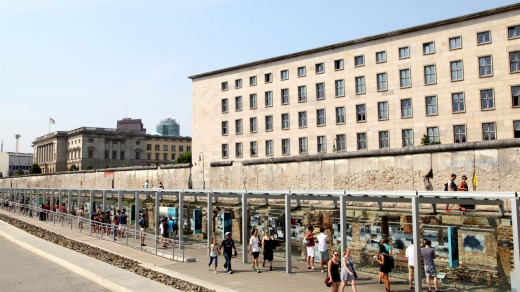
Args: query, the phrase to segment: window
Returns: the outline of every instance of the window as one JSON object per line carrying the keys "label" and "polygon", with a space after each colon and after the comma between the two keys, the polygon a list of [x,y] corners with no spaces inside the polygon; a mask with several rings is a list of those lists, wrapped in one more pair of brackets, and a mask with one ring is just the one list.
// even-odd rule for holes
{"label": "window", "polygon": [[403,129],[402,132],[402,143],[403,147],[409,147],[413,146],[413,130],[411,129]]}
{"label": "window", "polygon": [[429,66],[424,66],[424,76],[425,84],[435,84],[436,82],[436,70],[435,65],[427,65]]}
{"label": "window", "polygon": [[427,96],[425,97],[426,111],[426,115],[428,116],[437,115],[438,111],[437,110],[438,105],[437,100],[437,96]]}
{"label": "window", "polygon": [[243,153],[242,148],[242,143],[235,143],[235,156],[238,158],[242,157]]}
{"label": "window", "polygon": [[161,160],[159,158],[160,154],[159,153],[155,153],[155,160]]}
{"label": "window", "polygon": [[389,148],[389,132],[387,131],[379,131],[379,149]]}
{"label": "window", "polygon": [[235,121],[235,134],[240,135],[238,134],[242,134],[243,129],[242,128],[242,119],[238,119],[236,120]]}
{"label": "window", "polygon": [[151,144],[147,144],[146,150],[151,151]]}
{"label": "window", "polygon": [[399,59],[403,59],[411,57],[410,56],[410,50],[408,46],[404,47],[399,48]]}
{"label": "window", "polygon": [[227,113],[228,111],[228,99],[226,98],[227,99],[222,99],[221,102],[221,109],[222,113]]}
{"label": "window", "polygon": [[250,141],[250,156],[252,157],[256,157],[258,154],[257,142],[256,141],[252,141],[251,143]]}
{"label": "window", "polygon": [[484,57],[479,57],[479,77],[485,77],[492,76],[493,72],[492,63],[492,57],[490,56],[486,56]]}
{"label": "window", "polygon": [[299,86],[298,89],[298,102],[305,102],[307,101],[306,90],[306,86]]}
{"label": "window", "polygon": [[490,31],[484,31],[486,32],[481,32],[477,33],[477,43],[478,45],[487,44],[491,43],[491,35]]}
{"label": "window", "polygon": [[267,115],[269,116],[265,116],[265,130],[268,131],[272,131],[273,129],[273,116],[271,115]]}
{"label": "window", "polygon": [[288,113],[285,113],[281,115],[282,127],[282,129],[288,129],[290,128],[289,115]]}
{"label": "window", "polygon": [[168,145],[163,145],[163,151],[168,151]]}
{"label": "window", "polygon": [[[140,143],[142,142],[140,141],[136,141],[136,145],[142,145]],[[93,138],[92,141],[93,143]],[[89,140],[89,142],[90,142],[90,141]]]}
{"label": "window", "polygon": [[487,89],[483,90],[480,90],[481,104],[481,109],[484,110],[494,109],[494,93],[493,89]]}
{"label": "window", "polygon": [[344,60],[342,59],[338,59],[340,60],[335,60],[334,63],[334,69],[337,70],[343,70],[344,68]]}
{"label": "window", "polygon": [[336,135],[336,137],[335,145],[332,146],[335,147],[336,151],[346,151],[346,136],[345,134]]}
{"label": "window", "polygon": [[184,150],[183,146],[182,145],[179,145],[178,149],[179,147],[179,152],[183,152]]}
{"label": "window", "polygon": [[266,107],[270,107],[273,106],[273,98],[272,91],[269,91],[265,92],[265,105]]}
{"label": "window", "polygon": [[364,55],[359,55],[361,56],[356,56],[354,57],[354,61],[355,67],[365,66],[364,65]]}
{"label": "window", "polygon": [[520,25],[518,25],[514,26],[508,27],[508,38],[510,39],[520,37]]}
{"label": "window", "polygon": [[316,99],[324,99],[325,97],[325,83],[317,83],[316,86]]}
{"label": "window", "polygon": [[104,159],[105,158],[107,161],[109,158],[109,151],[105,151]]}
{"label": "window", "polygon": [[387,61],[386,52],[387,51],[382,51],[380,52],[376,52],[376,63],[382,63]]}
{"label": "window", "polygon": [[326,152],[326,137],[324,136],[318,136],[317,139],[317,152],[320,153]]}
{"label": "window", "polygon": [[[147,160],[151,160],[151,153],[147,153]],[[107,150],[107,152],[108,152],[108,151]]]}
{"label": "window", "polygon": [[509,55],[510,69],[510,73],[516,73],[520,72],[520,51],[515,51],[517,52],[510,52]]}
{"label": "window", "polygon": [[520,138],[520,121],[513,121],[514,138]]}
{"label": "window", "polygon": [[[94,143],[94,139],[88,139],[88,143]],[[139,142],[138,140],[137,142]],[[138,144],[137,143],[137,145],[138,145]]]}
{"label": "window", "polygon": [[380,73],[376,75],[377,79],[377,91],[385,91],[388,89],[387,86],[387,73]]}
{"label": "window", "polygon": [[140,160],[141,159],[140,156],[141,153],[139,152],[135,152],[135,158],[136,160]]}
{"label": "window", "polygon": [[336,80],[335,83],[335,96],[338,97],[343,96],[345,95],[344,86],[344,80]]}
{"label": "window", "polygon": [[222,82],[221,85],[221,90],[224,91],[228,90],[228,82]]}
{"label": "window", "polygon": [[89,159],[93,158],[93,150],[89,149],[88,152],[88,157]]}
{"label": "window", "polygon": [[512,99],[512,103],[513,107],[519,107],[520,105],[520,86],[512,86],[511,89]]}
{"label": "window", "polygon": [[265,154],[266,156],[270,156],[274,155],[273,142],[273,140],[266,140],[265,143]]}
{"label": "window", "polygon": [[365,77],[363,76],[359,76],[361,77],[355,77],[356,94],[364,94],[365,92]]}
{"label": "window", "polygon": [[307,153],[307,138],[305,137],[301,138],[299,138],[299,152],[300,154],[304,154]]}
{"label": "window", "polygon": [[440,142],[439,139],[438,127],[428,127],[427,130],[427,135],[430,141],[430,143],[436,143]]}
{"label": "window", "polygon": [[[117,159],[117,151],[113,150],[112,153],[112,159],[115,160]],[[156,154],[157,157],[159,154]]]}
{"label": "window", "polygon": [[[164,161],[168,160],[168,154],[167,153],[163,153],[163,159]],[[123,159],[122,157],[121,159]]]}
{"label": "window", "polygon": [[360,150],[366,150],[367,148],[367,139],[366,132],[362,133],[357,133],[357,149]]}
{"label": "window", "polygon": [[155,152],[156,151],[160,151],[160,145],[154,145]]}
{"label": "window", "polygon": [[486,141],[492,140],[496,140],[496,128],[495,123],[483,123],[482,126],[483,136],[483,140]]}
{"label": "window", "polygon": [[252,117],[251,119],[250,117],[250,132],[252,133],[256,133],[257,131],[257,119],[256,117]]}
{"label": "window", "polygon": [[[175,152],[176,150],[176,149],[175,145],[172,145],[171,147],[171,151]],[[226,123],[227,123],[227,122],[226,121]]]}
{"label": "window", "polygon": [[345,111],[345,107],[336,107],[336,124],[344,124],[346,121]]}
{"label": "window", "polygon": [[461,93],[453,93],[452,96],[452,107],[453,113],[461,113],[465,112],[465,102],[464,93],[460,92]]}
{"label": "window", "polygon": [[411,118],[413,114],[412,109],[412,100],[410,99],[402,99],[401,102],[401,117],[404,118]]}
{"label": "window", "polygon": [[319,109],[316,111],[317,121],[317,126],[324,126],[326,122],[325,109]]}
{"label": "window", "polygon": [[389,113],[388,102],[384,101],[386,102],[378,102],[378,120],[387,120],[389,117]]}
{"label": "window", "polygon": [[242,79],[236,79],[235,82],[235,88],[237,89],[242,87]]}
{"label": "window", "polygon": [[315,68],[316,74],[324,73],[325,71],[324,63],[317,63],[316,65],[315,63]]}
{"label": "window", "polygon": [[287,70],[281,70],[280,74],[281,78],[281,80],[285,80],[289,79],[289,71]]}
{"label": "window", "polygon": [[[226,135],[228,135],[229,131],[228,125],[228,121],[222,121],[221,126],[222,124],[221,129],[221,131],[223,136]],[[172,151],[174,151],[173,149]]]}
{"label": "window", "polygon": [[228,144],[222,144],[221,147],[221,152],[222,158],[228,158],[229,154]]}
{"label": "window", "polygon": [[454,131],[454,143],[462,143],[466,142],[466,126],[464,125],[456,125],[453,127]]}
{"label": "window", "polygon": [[251,109],[256,109],[257,107],[257,95],[255,94],[250,94],[249,98],[250,108]]}
{"label": "window", "polygon": [[249,77],[249,84],[250,86],[254,86],[257,85],[257,78],[256,76],[253,76]]}
{"label": "window", "polygon": [[302,77],[306,76],[306,67],[302,66],[304,67],[298,67],[297,71],[298,77]]}
{"label": "window", "polygon": [[366,105],[364,104],[359,104],[361,105],[356,105],[356,121],[359,122],[366,122]]}
{"label": "window", "polygon": [[463,80],[463,61],[461,60],[457,61],[450,62],[451,80],[452,81],[458,81]]}
{"label": "window", "polygon": [[435,43],[433,42],[423,43],[423,54],[425,55],[430,54],[434,54],[435,52]]}
{"label": "window", "polygon": [[400,73],[400,87],[403,88],[407,87],[411,87],[411,69],[404,69],[399,71]]}
{"label": "window", "polygon": [[237,111],[241,111],[242,109],[242,96],[236,96],[235,99],[235,110]]}
{"label": "window", "polygon": [[449,38],[449,48],[450,50],[461,49],[462,47],[462,37],[460,36],[455,37]]}
{"label": "window", "polygon": [[267,73],[263,75],[265,76],[264,77],[265,83],[271,83],[272,81],[272,73]]}
{"label": "window", "polygon": [[290,153],[290,139],[282,139],[282,155],[289,155]]}
{"label": "window", "polygon": [[187,151],[191,152],[191,146],[187,146],[186,149],[187,147]]}
{"label": "window", "polygon": [[289,89],[281,89],[281,102],[284,106],[285,105],[289,104]]}
{"label": "window", "polygon": [[303,128],[307,127],[307,112],[305,111],[301,111],[303,112],[298,112],[298,122],[299,128]]}

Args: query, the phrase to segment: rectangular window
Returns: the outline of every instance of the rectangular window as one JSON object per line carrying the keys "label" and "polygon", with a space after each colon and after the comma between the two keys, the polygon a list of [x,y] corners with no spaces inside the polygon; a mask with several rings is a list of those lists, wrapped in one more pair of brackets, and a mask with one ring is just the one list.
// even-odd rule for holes
{"label": "rectangular window", "polygon": [[465,102],[464,93],[460,92],[461,93],[453,93],[452,96],[452,109],[453,113],[461,113],[465,112]]}
{"label": "rectangular window", "polygon": [[290,153],[290,139],[282,139],[282,155],[289,155]]}
{"label": "rectangular window", "polygon": [[477,43],[478,45],[487,44],[491,43],[491,35],[490,31],[484,31],[486,32],[481,32],[477,33]]}
{"label": "rectangular window", "polygon": [[484,110],[494,109],[494,90],[492,89],[487,89],[483,90],[480,90],[481,104],[481,109]]}
{"label": "rectangular window", "polygon": [[152,151],[151,150],[152,146],[151,148],[152,145],[151,144],[147,144],[147,147],[146,147],[148,151]]}
{"label": "rectangular window", "polygon": [[273,116],[271,115],[267,115],[269,116],[265,116],[265,130],[268,131],[272,131],[273,129]]}
{"label": "rectangular window", "polygon": [[265,76],[264,77],[265,83],[271,83],[273,78],[272,73],[267,73],[263,75]]}
{"label": "rectangular window", "polygon": [[356,56],[354,57],[354,61],[355,67],[365,66],[364,65],[364,55],[359,55],[361,56]]}
{"label": "rectangular window", "polygon": [[512,86],[511,89],[512,99],[512,103],[513,107],[520,107],[520,86]]}
{"label": "rectangular window", "polygon": [[283,113],[285,114],[281,114],[282,128],[283,129],[288,129],[290,128],[289,115],[288,113]]}
{"label": "rectangular window", "polygon": [[324,99],[325,97],[325,83],[317,83],[316,86],[316,99]]}
{"label": "rectangular window", "polygon": [[249,99],[250,109],[256,109],[257,107],[257,95],[255,94],[250,94]]}
{"label": "rectangular window", "polygon": [[242,157],[243,153],[242,147],[242,143],[235,143],[235,156],[238,158]]}
{"label": "rectangular window", "polygon": [[235,82],[235,88],[238,89],[242,87],[242,79],[236,79]]}
{"label": "rectangular window", "polygon": [[356,105],[356,121],[359,122],[366,122],[366,105],[364,104],[359,104],[361,105]]}
{"label": "rectangular window", "polygon": [[227,113],[228,111],[228,99],[226,98],[227,99],[222,99],[221,102],[221,109],[222,113]]}
{"label": "rectangular window", "polygon": [[435,43],[433,42],[423,43],[423,53],[424,55],[433,54],[435,53]]}
{"label": "rectangular window", "polygon": [[355,77],[355,80],[356,94],[364,94],[365,92],[365,77],[363,76],[358,76],[360,77]]}
{"label": "rectangular window", "polygon": [[496,127],[495,123],[483,123],[482,126],[483,137],[483,141],[496,140]]}
{"label": "rectangular window", "polygon": [[257,119],[256,117],[252,117],[251,119],[250,117],[250,132],[252,133],[256,133],[258,129],[257,128]]}
{"label": "rectangular window", "polygon": [[159,155],[159,153],[155,153],[155,160],[159,160],[160,153]]}
{"label": "rectangular window", "polygon": [[401,102],[401,117],[404,118],[410,118],[413,116],[412,107],[412,100],[410,99],[402,99]]}
{"label": "rectangular window", "polygon": [[274,140],[266,140],[265,143],[265,155],[268,156],[272,156],[274,155],[274,151],[273,146],[274,148],[273,141]]}
{"label": "rectangular window", "polygon": [[402,143],[403,147],[412,147],[413,145],[413,130],[411,129],[403,129],[402,132]]}
{"label": "rectangular window", "polygon": [[317,63],[316,65],[315,63],[315,68],[316,74],[320,74],[325,72],[325,70],[324,63]]}
{"label": "rectangular window", "polygon": [[[88,139],[88,143],[94,143],[94,139]],[[140,141],[136,141],[136,144],[136,145],[140,145],[138,144],[137,143],[138,142]]]}
{"label": "rectangular window", "polygon": [[379,149],[389,148],[389,132],[387,131],[379,131]]}
{"label": "rectangular window", "polygon": [[428,127],[427,130],[427,135],[430,141],[430,143],[436,143],[440,142],[439,137],[438,127]]}
{"label": "rectangular window", "polygon": [[510,39],[520,37],[520,25],[518,25],[514,26],[508,27],[508,38]]}
{"label": "rectangular window", "polygon": [[479,77],[485,77],[492,76],[493,74],[492,61],[492,57],[490,56],[485,56],[483,57],[479,57]]}
{"label": "rectangular window", "polygon": [[163,145],[163,151],[168,151],[168,145]]}
{"label": "rectangular window", "polygon": [[[222,121],[221,126],[222,124],[221,129],[222,129],[221,131],[223,136],[226,135],[228,135],[228,121]],[[172,151],[174,151],[173,149]]]}
{"label": "rectangular window", "polygon": [[425,84],[435,84],[436,82],[436,69],[435,65],[427,65],[429,66],[424,66],[424,76]]}
{"label": "rectangular window", "polygon": [[221,152],[222,158],[228,158],[229,154],[228,144],[222,144],[221,147]]}
{"label": "rectangular window", "polygon": [[516,73],[520,72],[520,51],[515,51],[517,52],[510,52],[509,55],[510,69],[510,73]]}
{"label": "rectangular window", "polygon": [[289,104],[289,89],[281,89],[281,102],[284,106],[285,105]]}
{"label": "rectangular window", "polygon": [[462,37],[460,36],[455,37],[449,38],[449,48],[450,50],[461,49],[462,47]]}
{"label": "rectangular window", "polygon": [[272,91],[269,91],[265,92],[265,106],[268,107],[272,107],[273,105],[273,98]]}
{"label": "rectangular window", "polygon": [[380,52],[376,52],[376,63],[382,63],[387,61],[386,51],[382,51]]}
{"label": "rectangular window", "polygon": [[89,159],[93,158],[93,150],[89,149],[88,152],[88,157]]}
{"label": "rectangular window", "polygon": [[357,133],[357,149],[360,150],[366,150],[367,148],[367,137],[366,132],[362,133]]}
{"label": "rectangular window", "polygon": [[411,69],[404,69],[399,71],[400,73],[400,87],[403,88],[407,87],[411,87]]}
{"label": "rectangular window", "polygon": [[[112,159],[115,160],[117,159],[117,151],[113,150],[115,151],[112,151]],[[157,153],[156,155],[158,155]]]}
{"label": "rectangular window", "polygon": [[520,138],[520,121],[513,121],[514,134],[514,138]]}
{"label": "rectangular window", "polygon": [[335,60],[334,63],[334,69],[337,70],[343,70],[344,68],[344,60],[342,59],[338,59],[340,60]]}
{"label": "rectangular window", "polygon": [[387,84],[387,73],[380,73],[376,75],[377,79],[377,91],[385,91],[388,89]]}
{"label": "rectangular window", "polygon": [[345,107],[336,107],[336,124],[344,124],[346,121],[345,111]]}
{"label": "rectangular window", "polygon": [[160,151],[160,145],[154,145],[155,152],[156,151]]}
{"label": "rectangular window", "polygon": [[[171,151],[174,152],[176,151],[176,146],[174,145],[171,146]],[[227,123],[227,122],[226,121],[226,123]]]}
{"label": "rectangular window", "polygon": [[249,77],[249,82],[250,86],[254,86],[257,85],[257,78],[256,76],[253,76]]}
{"label": "rectangular window", "polygon": [[303,112],[298,112],[298,122],[299,128],[303,128],[307,127],[307,112],[305,111],[301,111]]}
{"label": "rectangular window", "polygon": [[167,153],[163,153],[163,159],[164,161],[168,160],[168,154]]}
{"label": "rectangular window", "polygon": [[258,154],[257,142],[256,141],[252,141],[251,143],[250,141],[250,156],[252,157],[256,157]]}
{"label": "rectangular window", "polygon": [[463,80],[463,61],[461,60],[457,61],[450,62],[451,80],[452,81],[458,81]]}
{"label": "rectangular window", "polygon": [[425,97],[426,111],[426,115],[428,116],[437,115],[438,113],[438,109],[437,111],[438,105],[437,100],[437,96],[427,96]]}
{"label": "rectangular window", "polygon": [[299,152],[300,154],[304,154],[307,153],[307,138],[305,137],[301,138],[299,138]]}
{"label": "rectangular window", "polygon": [[466,126],[464,125],[456,125],[453,127],[454,131],[454,143],[462,143],[466,142]]}
{"label": "rectangular window", "polygon": [[306,90],[306,86],[299,86],[298,89],[298,102],[305,102],[307,101]]}
{"label": "rectangular window", "polygon": [[140,160],[141,158],[140,159],[141,153],[139,152],[135,152],[135,158],[136,160]]}
{"label": "rectangular window", "polygon": [[324,126],[326,122],[325,109],[319,109],[316,111],[317,121],[317,126]]}
{"label": "rectangular window", "polygon": [[241,111],[242,109],[242,96],[236,96],[235,99],[235,110],[237,111]]}
{"label": "rectangular window", "polygon": [[[147,153],[147,160],[151,160],[151,153]],[[108,151],[107,150],[107,152],[108,152]]]}
{"label": "rectangular window", "polygon": [[399,59],[403,59],[411,57],[410,56],[410,50],[408,46],[404,47],[399,48]]}
{"label": "rectangular window", "polygon": [[345,95],[344,86],[344,80],[336,80],[335,83],[335,96],[338,97],[343,96]]}
{"label": "rectangular window", "polygon": [[281,70],[280,74],[281,78],[281,80],[285,80],[289,79],[289,71],[287,70]]}
{"label": "rectangular window", "polygon": [[326,152],[326,136],[317,136],[317,151],[318,153],[322,153]]}
{"label": "rectangular window", "polygon": [[228,90],[228,82],[222,82],[221,85],[221,90],[224,91]]}
{"label": "rectangular window", "polygon": [[182,145],[179,145],[178,149],[179,147],[179,152],[183,152],[184,150],[183,146]]}
{"label": "rectangular window", "polygon": [[386,102],[378,102],[378,120],[388,120],[389,116],[389,113],[388,102],[384,101]]}
{"label": "rectangular window", "polygon": [[339,134],[341,135],[336,135],[336,144],[332,146],[335,147],[336,151],[346,151],[346,135],[344,134]]}
{"label": "rectangular window", "polygon": [[302,77],[306,76],[306,67],[302,66],[304,67],[298,67],[297,71],[298,77]]}
{"label": "rectangular window", "polygon": [[235,134],[240,135],[238,134],[242,134],[243,129],[242,126],[242,119],[238,119],[236,120],[235,121]]}

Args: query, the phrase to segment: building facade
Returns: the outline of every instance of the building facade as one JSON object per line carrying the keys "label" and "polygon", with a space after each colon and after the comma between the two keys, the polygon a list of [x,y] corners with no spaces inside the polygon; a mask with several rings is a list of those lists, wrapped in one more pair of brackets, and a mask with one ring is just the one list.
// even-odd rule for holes
{"label": "building facade", "polygon": [[416,147],[422,144],[443,144],[520,138],[520,3],[473,14],[264,60],[192,76],[193,108],[193,148],[195,153],[203,152],[207,163],[225,164],[229,162],[298,156],[302,159],[310,155]]}
{"label": "building facade", "polygon": [[140,133],[144,134],[146,133],[146,129],[145,129],[141,120],[142,119],[140,119],[123,118],[122,120],[118,120],[117,122],[117,126],[116,127],[117,131],[126,132]]}
{"label": "building facade", "polygon": [[24,172],[25,175],[29,170],[33,162],[33,154],[29,153],[4,152],[0,152],[0,172],[3,177],[11,176],[15,176],[18,170],[20,170]]}
{"label": "building facade", "polygon": [[177,123],[175,119],[167,118],[168,119],[161,120],[159,124],[157,125],[156,130],[160,135],[167,136],[173,136],[177,137],[180,136],[180,125]]}

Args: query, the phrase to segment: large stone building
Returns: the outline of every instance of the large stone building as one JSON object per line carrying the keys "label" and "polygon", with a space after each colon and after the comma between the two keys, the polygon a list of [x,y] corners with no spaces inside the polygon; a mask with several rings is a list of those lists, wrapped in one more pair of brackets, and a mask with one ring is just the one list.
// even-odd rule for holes
{"label": "large stone building", "polygon": [[116,129],[119,131],[128,132],[140,133],[144,134],[146,133],[146,129],[145,129],[141,120],[142,119],[140,119],[123,118],[122,120],[118,120]]}

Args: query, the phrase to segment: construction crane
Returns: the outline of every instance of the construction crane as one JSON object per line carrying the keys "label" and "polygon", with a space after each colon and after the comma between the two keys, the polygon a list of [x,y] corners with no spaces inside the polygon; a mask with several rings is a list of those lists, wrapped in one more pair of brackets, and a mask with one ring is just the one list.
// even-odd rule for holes
{"label": "construction crane", "polygon": [[20,134],[16,134],[15,136],[16,140],[16,153],[18,153],[19,149],[19,140],[21,136]]}

